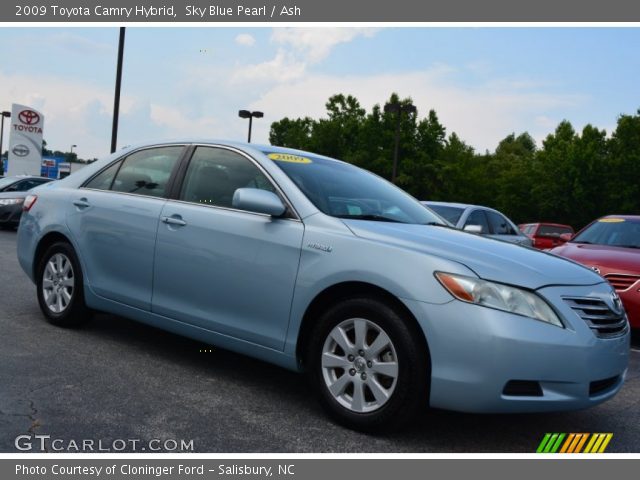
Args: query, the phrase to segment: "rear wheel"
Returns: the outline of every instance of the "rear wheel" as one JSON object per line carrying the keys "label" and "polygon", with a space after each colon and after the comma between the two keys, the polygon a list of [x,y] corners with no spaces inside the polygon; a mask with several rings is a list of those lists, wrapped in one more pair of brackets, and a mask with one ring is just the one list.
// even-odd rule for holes
{"label": "rear wheel", "polygon": [[77,326],[87,321],[90,317],[90,313],[84,302],[82,272],[76,255],[71,245],[65,242],[58,242],[49,247],[41,258],[37,274],[37,293],[39,305],[41,310],[49,322],[56,325],[66,327]]}
{"label": "rear wheel", "polygon": [[399,427],[415,416],[420,409],[427,407],[428,373],[428,356],[424,345],[405,316],[386,304],[367,297],[345,300],[330,308],[320,317],[313,334],[308,354],[309,374],[323,406],[335,419],[351,428],[366,431],[380,431]]}

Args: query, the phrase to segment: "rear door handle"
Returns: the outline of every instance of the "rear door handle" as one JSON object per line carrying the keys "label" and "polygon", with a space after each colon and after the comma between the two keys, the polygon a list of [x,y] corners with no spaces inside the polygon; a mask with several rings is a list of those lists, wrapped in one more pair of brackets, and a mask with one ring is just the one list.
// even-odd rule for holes
{"label": "rear door handle", "polygon": [[161,221],[166,224],[168,225],[179,226],[186,226],[187,222],[183,220],[180,216],[176,215],[172,216],[165,216],[161,217]]}
{"label": "rear door handle", "polygon": [[82,210],[87,208],[91,206],[86,198],[81,198],[81,199],[73,201],[73,205],[77,207],[78,209]]}

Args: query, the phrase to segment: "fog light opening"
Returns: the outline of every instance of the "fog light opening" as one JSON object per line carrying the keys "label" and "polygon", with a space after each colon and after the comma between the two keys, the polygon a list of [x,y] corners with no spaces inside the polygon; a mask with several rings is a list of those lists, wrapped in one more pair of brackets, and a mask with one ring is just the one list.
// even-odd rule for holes
{"label": "fog light opening", "polygon": [[507,396],[528,397],[543,397],[543,392],[539,382],[535,381],[521,380],[509,380],[506,384],[503,390],[503,395]]}

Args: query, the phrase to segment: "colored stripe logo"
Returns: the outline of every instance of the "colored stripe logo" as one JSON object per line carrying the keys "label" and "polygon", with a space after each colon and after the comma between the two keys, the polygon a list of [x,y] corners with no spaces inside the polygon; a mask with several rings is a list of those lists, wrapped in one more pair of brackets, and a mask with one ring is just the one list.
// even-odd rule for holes
{"label": "colored stripe logo", "polygon": [[613,433],[546,433],[538,447],[535,453],[603,453],[613,437]]}

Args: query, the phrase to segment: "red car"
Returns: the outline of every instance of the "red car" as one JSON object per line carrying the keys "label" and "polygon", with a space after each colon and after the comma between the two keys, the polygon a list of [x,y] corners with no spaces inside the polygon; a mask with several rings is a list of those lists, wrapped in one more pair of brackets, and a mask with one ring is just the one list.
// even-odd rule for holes
{"label": "red car", "polygon": [[620,297],[627,312],[631,327],[636,329],[640,328],[640,216],[622,215],[610,215],[596,220],[582,230],[567,243],[550,251],[552,253],[569,258],[590,267],[609,281]]}
{"label": "red car", "polygon": [[519,229],[527,236],[533,240],[533,247],[540,249],[550,249],[563,244],[574,235],[574,229],[568,225],[549,223],[530,223],[519,225]]}

